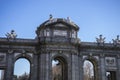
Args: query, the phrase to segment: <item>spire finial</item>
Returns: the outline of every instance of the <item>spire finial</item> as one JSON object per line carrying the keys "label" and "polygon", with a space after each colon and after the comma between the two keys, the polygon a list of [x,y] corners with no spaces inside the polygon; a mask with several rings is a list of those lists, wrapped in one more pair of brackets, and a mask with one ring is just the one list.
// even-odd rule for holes
{"label": "spire finial", "polygon": [[119,35],[117,35],[117,40],[119,40]]}
{"label": "spire finial", "polygon": [[52,14],[50,14],[49,17],[50,21],[53,17]]}

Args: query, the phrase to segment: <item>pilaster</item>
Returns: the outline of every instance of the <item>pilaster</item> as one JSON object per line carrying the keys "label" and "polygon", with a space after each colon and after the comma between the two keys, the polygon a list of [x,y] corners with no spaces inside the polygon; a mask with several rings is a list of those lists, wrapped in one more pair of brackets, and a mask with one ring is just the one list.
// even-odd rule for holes
{"label": "pilaster", "polygon": [[120,78],[120,55],[118,55],[117,64],[117,69],[118,67],[117,72],[117,80],[119,80]]}
{"label": "pilaster", "polygon": [[50,54],[47,52],[42,52],[39,56],[39,73],[38,77],[39,75],[39,80],[51,80],[50,75],[50,69],[52,66],[50,68],[51,63],[50,58]]}
{"label": "pilaster", "polygon": [[72,80],[72,65],[71,67],[72,63],[72,55],[69,55],[68,66],[68,80]]}
{"label": "pilaster", "polygon": [[74,54],[72,54],[72,80],[79,80],[79,66],[78,62],[79,58],[78,60],[78,55]]}
{"label": "pilaster", "polygon": [[13,76],[14,66],[14,55],[13,57],[14,53],[12,51],[11,53],[7,53],[7,59],[6,57],[7,61],[7,65],[5,77],[5,80],[13,80]]}
{"label": "pilaster", "polygon": [[83,80],[83,61],[82,63],[83,59],[82,61],[82,55],[80,55],[78,56],[78,60],[79,64],[78,62],[79,68],[78,72],[79,70],[79,80]]}
{"label": "pilaster", "polygon": [[32,74],[31,79],[32,80],[38,80],[38,55],[36,54],[34,54],[33,62],[31,64],[31,76]]}
{"label": "pilaster", "polygon": [[106,76],[105,63],[105,58],[103,54],[101,52],[100,59],[100,68],[101,72],[100,73],[101,79],[99,80],[106,80]]}

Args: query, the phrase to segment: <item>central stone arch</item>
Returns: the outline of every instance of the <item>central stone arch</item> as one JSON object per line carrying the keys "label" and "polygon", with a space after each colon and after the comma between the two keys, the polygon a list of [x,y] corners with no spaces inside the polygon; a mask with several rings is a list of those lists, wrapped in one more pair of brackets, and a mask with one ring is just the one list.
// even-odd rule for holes
{"label": "central stone arch", "polygon": [[[68,80],[68,66],[67,57],[65,55],[61,54],[58,54],[52,57],[52,62],[54,60],[59,62],[56,64],[57,65],[53,67],[52,65],[52,80]],[[57,72],[55,74],[54,70],[57,69],[59,71]],[[58,79],[54,79],[57,78],[58,77]],[[60,78],[59,76],[60,74]],[[54,68],[54,69],[53,70],[53,68]],[[59,70],[59,69],[60,69],[61,70]],[[60,72],[60,73],[59,74],[59,72]],[[57,74],[59,75],[56,75]]]}

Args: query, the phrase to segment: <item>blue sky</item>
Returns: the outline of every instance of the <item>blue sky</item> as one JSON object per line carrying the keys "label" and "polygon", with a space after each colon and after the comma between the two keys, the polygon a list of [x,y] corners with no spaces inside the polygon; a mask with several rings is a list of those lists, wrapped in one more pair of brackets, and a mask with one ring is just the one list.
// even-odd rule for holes
{"label": "blue sky", "polygon": [[5,33],[10,32],[11,29],[14,29],[16,32],[18,36],[18,38],[32,38],[34,39],[36,35],[35,32],[38,26],[49,18],[49,14],[52,14],[54,18],[66,18],[69,16],[72,21],[77,24],[80,28],[80,30],[78,34],[81,41],[93,42],[95,41],[95,37],[97,37],[101,34],[106,37],[106,42],[112,41],[113,38],[116,38],[116,35],[120,35],[120,0],[0,0],[0,37],[5,37]]}
{"label": "blue sky", "polygon": [[79,35],[79,39],[80,37],[82,41],[85,41],[94,42],[96,37],[100,34],[102,34],[106,37],[106,41],[108,42],[111,41],[112,38],[116,38],[117,37],[115,36],[120,34],[119,27],[120,29],[120,0],[0,0],[0,37],[5,37],[5,33],[8,32],[10,32],[11,29],[14,29],[18,35],[18,38],[35,38],[36,34],[35,33],[36,28],[43,22],[47,20],[49,18],[49,14],[52,14],[54,18],[66,18],[69,16],[71,20],[77,24],[80,28]]}
{"label": "blue sky", "polygon": [[15,63],[14,70],[14,75],[23,75],[25,73],[29,73],[30,71],[30,65],[29,61],[23,58],[18,59]]}

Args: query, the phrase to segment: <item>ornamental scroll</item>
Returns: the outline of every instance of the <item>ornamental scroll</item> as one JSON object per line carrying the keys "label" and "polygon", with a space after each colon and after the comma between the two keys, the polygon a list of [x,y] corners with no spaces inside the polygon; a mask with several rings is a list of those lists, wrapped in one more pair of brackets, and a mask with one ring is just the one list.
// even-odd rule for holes
{"label": "ornamental scroll", "polygon": [[113,57],[106,57],[105,60],[107,66],[116,66],[116,59]]}

